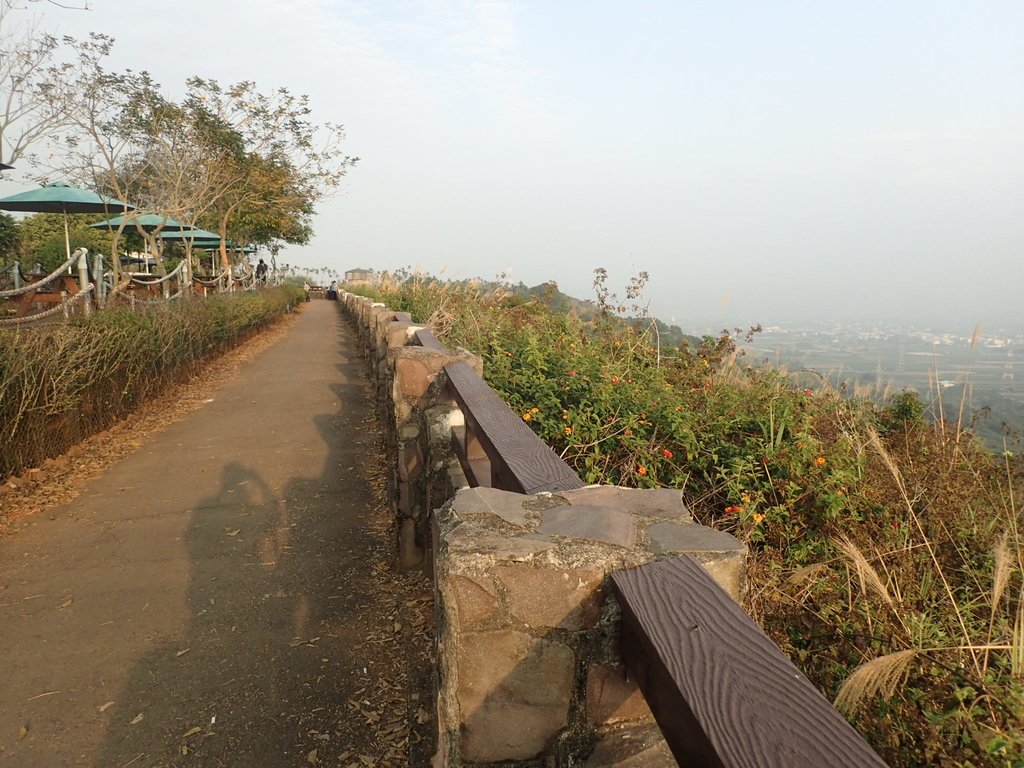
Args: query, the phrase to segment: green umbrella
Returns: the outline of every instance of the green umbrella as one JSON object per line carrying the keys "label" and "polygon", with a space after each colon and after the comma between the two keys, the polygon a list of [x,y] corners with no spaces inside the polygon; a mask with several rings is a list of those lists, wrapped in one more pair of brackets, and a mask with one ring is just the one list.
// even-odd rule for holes
{"label": "green umbrella", "polygon": [[96,228],[119,229],[122,225],[129,226],[135,226],[147,232],[158,230],[165,231],[176,231],[190,228],[167,216],[159,214],[144,214],[131,217],[119,216],[89,226]]}
{"label": "green umbrella", "polygon": [[131,204],[100,195],[92,191],[70,186],[61,182],[54,182],[37,189],[24,192],[0,199],[0,210],[30,212],[63,213],[67,254],[69,261],[71,256],[68,220],[68,214],[77,213],[109,213],[116,210],[129,211],[135,208]]}
{"label": "green umbrella", "polygon": [[194,229],[186,228],[176,231],[160,232],[159,238],[167,240],[185,240],[209,242],[220,242],[220,236],[207,230],[196,228]]}

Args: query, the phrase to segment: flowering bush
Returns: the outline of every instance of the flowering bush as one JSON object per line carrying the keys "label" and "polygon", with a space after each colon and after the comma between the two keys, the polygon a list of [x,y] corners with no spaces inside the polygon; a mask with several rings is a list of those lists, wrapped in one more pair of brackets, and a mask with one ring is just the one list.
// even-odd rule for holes
{"label": "flowering bush", "polygon": [[915,398],[900,395],[890,408],[847,399],[823,385],[809,387],[782,371],[741,365],[733,336],[708,337],[699,345],[663,350],[645,329],[603,313],[586,321],[477,287],[417,281],[375,295],[390,306],[413,311],[419,320],[443,317],[442,336],[483,356],[486,378],[521,417],[587,481],[638,487],[678,487],[699,521],[732,533],[750,545],[747,608],[808,676],[838,703],[890,765],[1024,766],[1024,574],[1019,513],[1020,465],[986,453],[954,424],[928,425]]}

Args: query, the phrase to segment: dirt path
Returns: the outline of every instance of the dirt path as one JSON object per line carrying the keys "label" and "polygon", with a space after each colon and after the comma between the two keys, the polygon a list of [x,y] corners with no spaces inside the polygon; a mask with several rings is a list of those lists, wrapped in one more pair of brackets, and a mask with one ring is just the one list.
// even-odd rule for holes
{"label": "dirt path", "polygon": [[332,302],[309,303],[281,339],[240,367],[237,376],[210,394],[202,406],[147,438],[138,448],[87,484],[78,499],[30,517],[17,533],[0,540],[0,636],[5,662],[0,668],[0,766],[405,766],[430,724],[423,682],[430,608],[423,577],[396,575],[389,516],[383,493],[383,461],[371,400],[351,333]]}

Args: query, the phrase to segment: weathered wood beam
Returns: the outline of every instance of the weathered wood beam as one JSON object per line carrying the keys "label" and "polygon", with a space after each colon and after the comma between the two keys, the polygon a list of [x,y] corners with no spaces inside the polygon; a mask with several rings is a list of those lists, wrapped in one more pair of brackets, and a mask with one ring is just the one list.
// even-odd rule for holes
{"label": "weathered wood beam", "polygon": [[490,462],[493,487],[529,494],[547,491],[569,490],[585,486],[577,474],[548,447],[469,365],[462,361],[445,366],[450,390],[465,415],[467,432],[479,442]]}
{"label": "weathered wood beam", "polygon": [[724,768],[806,768],[885,767],[884,762],[729,596],[693,558],[683,556],[613,573],[612,581],[621,609],[621,649],[629,674],[635,678],[680,766],[712,766]]}

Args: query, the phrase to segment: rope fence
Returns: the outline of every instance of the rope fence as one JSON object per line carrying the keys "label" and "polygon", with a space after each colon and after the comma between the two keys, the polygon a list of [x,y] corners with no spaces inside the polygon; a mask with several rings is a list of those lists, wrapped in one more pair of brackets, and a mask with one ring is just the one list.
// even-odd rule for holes
{"label": "rope fence", "polygon": [[37,281],[18,288],[0,291],[0,299],[9,298],[25,294],[33,291],[37,291],[41,288],[55,281],[68,271],[73,263],[80,258],[81,252],[86,249],[77,249],[66,262],[49,275]]}
{"label": "rope fence", "polygon": [[[235,272],[225,271],[211,278],[201,278],[193,274],[187,261],[183,259],[168,275],[158,276],[123,273],[124,280],[116,286],[113,281],[114,274],[106,258],[100,254],[95,255],[91,272],[88,268],[88,250],[79,247],[69,259],[47,276],[25,285],[18,285],[23,274],[18,263],[10,269],[15,288],[0,290],[0,313],[7,307],[17,316],[0,318],[0,327],[32,327],[36,322],[61,316],[65,320],[71,320],[73,308],[81,307],[87,313],[127,303],[131,306],[152,304],[177,300],[196,290],[204,298],[210,288],[216,294],[240,291],[255,291],[262,287],[282,284],[283,276],[276,271],[260,279],[252,266],[238,265]],[[58,301],[56,290],[45,290],[58,280],[71,274],[77,260],[78,266],[78,291],[60,299],[56,306],[25,314],[31,306]],[[29,294],[39,294],[35,300],[12,305],[6,301]],[[149,294],[158,286],[162,289],[162,296]],[[170,283],[177,280],[177,291]],[[131,290],[135,285],[142,291]]]}
{"label": "rope fence", "polygon": [[50,309],[22,317],[0,318],[0,326],[19,325],[29,324],[55,315],[63,312],[66,319],[67,317],[69,308],[78,302],[88,297],[94,292],[95,288],[94,284],[89,284],[86,289],[73,294],[56,306]]}

